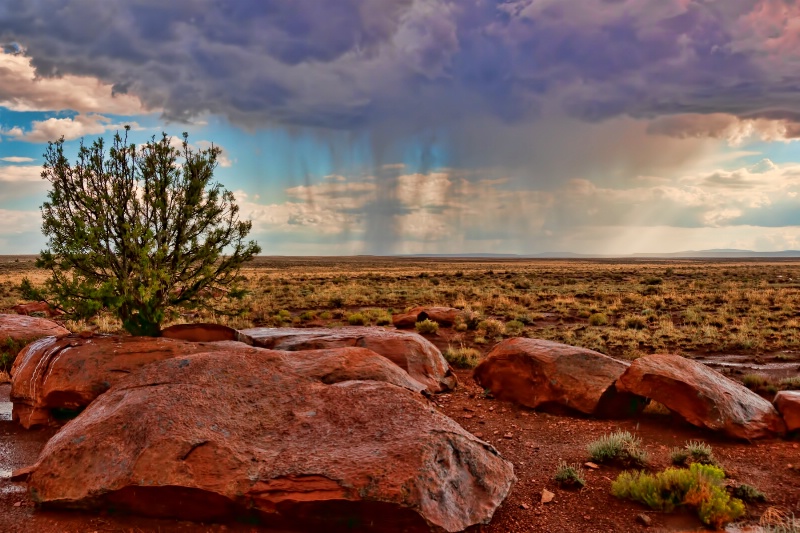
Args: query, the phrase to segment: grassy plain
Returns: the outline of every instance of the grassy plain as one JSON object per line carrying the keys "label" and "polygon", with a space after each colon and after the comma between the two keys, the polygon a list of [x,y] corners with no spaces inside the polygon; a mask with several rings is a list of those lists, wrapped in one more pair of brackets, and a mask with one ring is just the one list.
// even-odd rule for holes
{"label": "grassy plain", "polygon": [[[617,357],[632,359],[647,353],[668,351],[686,355],[726,353],[773,357],[786,362],[800,359],[800,260],[741,261],[675,260],[666,261],[596,260],[509,260],[357,257],[303,258],[259,257],[243,270],[249,294],[242,300],[223,306],[225,314],[202,309],[174,316],[172,322],[215,321],[237,327],[307,325],[384,325],[390,323],[390,315],[418,305],[449,306],[467,310],[467,319],[448,332],[448,343],[479,348],[511,335],[550,339],[592,349]],[[0,258],[0,309],[22,302],[17,286],[25,275],[38,285],[47,275],[34,267],[33,257],[7,257]],[[66,322],[71,329],[90,327],[103,331],[120,331],[119,323],[110,316],[99,316],[89,324]]]}

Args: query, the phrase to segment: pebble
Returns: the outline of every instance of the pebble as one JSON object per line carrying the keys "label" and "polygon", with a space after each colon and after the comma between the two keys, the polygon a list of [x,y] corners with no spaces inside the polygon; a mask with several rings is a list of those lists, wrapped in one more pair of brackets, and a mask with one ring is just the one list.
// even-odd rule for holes
{"label": "pebble", "polygon": [[541,495],[541,502],[544,504],[552,502],[555,496],[555,494],[547,489],[543,489]]}
{"label": "pebble", "polygon": [[647,515],[643,513],[636,515],[636,520],[645,526],[650,526],[652,522],[652,519]]}

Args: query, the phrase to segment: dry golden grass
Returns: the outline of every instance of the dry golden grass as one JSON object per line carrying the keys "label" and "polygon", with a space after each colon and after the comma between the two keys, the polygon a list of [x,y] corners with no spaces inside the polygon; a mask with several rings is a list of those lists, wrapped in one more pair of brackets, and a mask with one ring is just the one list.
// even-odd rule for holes
{"label": "dry golden grass", "polygon": [[[211,321],[238,327],[269,325],[346,324],[350,321],[385,324],[387,315],[418,305],[452,306],[470,311],[474,319],[457,327],[465,342],[488,343],[504,336],[515,335],[552,339],[631,359],[657,351],[714,353],[718,352],[757,353],[800,349],[800,261],[704,261],[494,260],[393,258],[261,258],[247,265],[243,272],[249,293],[243,300],[223,305],[223,314],[200,310],[173,316],[169,323]],[[0,307],[7,308],[21,301],[17,287],[24,275],[40,285],[47,274],[34,268],[32,258],[0,258]],[[67,323],[72,330],[92,327],[101,331],[120,331],[119,321],[102,315],[89,323]],[[607,324],[588,324],[591,315],[604,314]]]}

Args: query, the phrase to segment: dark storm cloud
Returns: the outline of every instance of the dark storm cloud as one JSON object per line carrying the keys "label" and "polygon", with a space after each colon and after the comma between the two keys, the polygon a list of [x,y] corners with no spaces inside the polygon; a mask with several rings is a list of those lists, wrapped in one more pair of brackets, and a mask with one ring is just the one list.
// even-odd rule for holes
{"label": "dark storm cloud", "polygon": [[172,119],[188,119],[203,112],[221,113],[237,123],[258,126],[273,123],[348,129],[394,121],[409,122],[412,129],[431,127],[464,115],[490,114],[508,121],[528,120],[553,101],[582,120],[599,120],[619,115],[646,117],[678,113],[729,113],[739,116],[779,116],[800,113],[797,41],[787,22],[799,13],[793,2],[777,0],[637,0],[457,0],[249,0],[74,0],[30,0],[0,3],[0,42],[21,44],[43,77],[68,73],[98,76],[121,92],[131,91]]}

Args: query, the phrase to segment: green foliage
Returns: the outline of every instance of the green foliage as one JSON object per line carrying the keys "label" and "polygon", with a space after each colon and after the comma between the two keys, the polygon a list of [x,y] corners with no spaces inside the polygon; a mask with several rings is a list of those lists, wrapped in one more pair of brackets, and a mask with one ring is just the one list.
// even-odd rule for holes
{"label": "green foliage", "polygon": [[561,486],[582,487],[586,485],[586,481],[581,472],[581,467],[578,463],[573,464],[569,464],[562,460],[558,465],[553,479]]}
{"label": "green foliage", "polygon": [[696,463],[708,465],[718,465],[717,461],[713,453],[711,446],[703,442],[697,441],[689,441],[681,448],[674,448],[671,451],[671,457],[673,464],[682,465]]}
{"label": "green foliage", "polygon": [[491,318],[484,320],[480,321],[477,326],[477,331],[483,333],[484,336],[490,339],[496,338],[502,336],[506,331],[504,322]]}
{"label": "green foliage", "polygon": [[767,500],[765,493],[753,486],[746,484],[741,484],[734,489],[733,494],[735,497],[749,503],[756,502],[764,502]]}
{"label": "green foliage", "polygon": [[449,346],[444,352],[443,354],[448,363],[459,368],[475,368],[480,363],[482,356],[481,352],[473,348],[465,347],[463,346],[456,348]]}
{"label": "green foliage", "polygon": [[505,324],[505,334],[512,337],[521,336],[519,335],[524,332],[525,326],[521,321],[517,320],[511,320]]}
{"label": "green foliage", "polygon": [[0,372],[9,372],[18,354],[26,345],[26,343],[17,341],[9,337],[0,343]]}
{"label": "green foliage", "polygon": [[623,472],[612,484],[612,492],[616,497],[640,502],[656,510],[670,512],[679,506],[687,506],[695,508],[701,520],[706,524],[719,528],[725,524],[742,516],[746,510],[741,500],[731,497],[723,488],[724,471],[718,467],[696,463],[685,469],[669,468],[656,474],[651,474],[640,471],[636,472]]}
{"label": "green foliage", "polygon": [[225,296],[239,299],[242,295],[239,273],[241,265],[261,251],[256,242],[244,241],[252,226],[251,222],[239,220],[239,210],[232,193],[212,181],[220,149],[215,147],[194,151],[184,133],[181,148],[175,148],[166,134],[139,146],[127,142],[127,126],[125,137],[116,134],[108,150],[102,137],[87,148],[82,142],[74,165],[69,162],[64,152],[64,138],[48,144],[42,176],[52,185],[47,200],[42,206],[42,231],[48,239],[48,248],[41,253],[36,265],[52,272],[45,288],[60,306],[77,318],[90,318],[105,309],[117,315],[128,332],[137,335],[158,335],[167,313],[181,307],[209,306],[208,299]]}
{"label": "green foliage", "polygon": [[43,293],[40,289],[35,288],[27,277],[23,277],[18,288],[21,294],[23,299],[28,300],[35,301],[39,301],[44,300],[46,296]]}
{"label": "green foliage", "polygon": [[591,326],[602,326],[607,324],[608,320],[607,316],[603,313],[595,313],[590,315],[588,321]]}
{"label": "green foliage", "polygon": [[368,324],[369,320],[366,315],[360,312],[356,312],[348,315],[347,320],[350,325],[364,325]]}
{"label": "green foliage", "polygon": [[641,449],[641,440],[627,431],[618,431],[601,437],[587,446],[587,450],[591,459],[596,462],[601,463],[615,462],[617,463],[644,466],[647,462],[647,455],[645,451]]}
{"label": "green foliage", "polygon": [[307,322],[315,319],[316,317],[316,312],[311,310],[309,310],[302,312],[299,316],[300,320],[304,322]]}
{"label": "green foliage", "polygon": [[439,327],[438,323],[429,319],[424,319],[426,320],[416,322],[415,327],[417,332],[423,334],[437,334]]}

